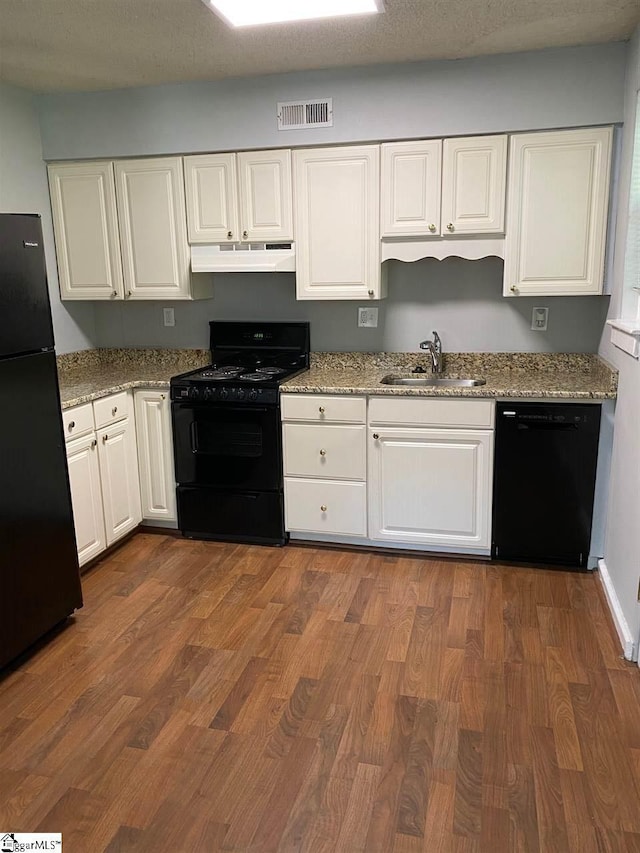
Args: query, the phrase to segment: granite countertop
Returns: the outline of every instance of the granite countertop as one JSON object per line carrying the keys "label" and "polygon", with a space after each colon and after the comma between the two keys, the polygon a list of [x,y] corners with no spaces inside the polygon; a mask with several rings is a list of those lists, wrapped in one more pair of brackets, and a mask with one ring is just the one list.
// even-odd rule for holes
{"label": "granite countertop", "polygon": [[282,384],[282,391],[288,393],[356,394],[366,395],[435,397],[584,399],[597,400],[615,399],[617,394],[617,372],[595,354],[512,353],[445,353],[442,375],[453,378],[464,377],[486,379],[486,385],[468,388],[393,386],[379,384],[386,374],[400,376],[409,375],[418,364],[429,374],[431,370],[429,358],[419,353],[312,353],[311,369]]}
{"label": "granite countertop", "polygon": [[168,389],[171,377],[208,364],[210,360],[209,350],[137,349],[96,349],[58,356],[57,360],[61,402],[63,409],[89,402],[111,394],[135,388],[149,388]]}
{"label": "granite countertop", "polygon": [[[443,376],[482,378],[486,380],[485,386],[464,388],[393,386],[381,385],[380,381],[386,374],[409,375],[418,364],[430,373],[429,361],[422,353],[314,353],[311,357],[311,368],[281,385],[286,393],[308,393],[435,397],[587,399],[597,400],[616,399],[617,372],[593,354],[473,353],[445,354]],[[171,377],[208,364],[210,360],[209,351],[200,349],[96,349],[58,356],[58,370],[62,408],[66,409],[122,391],[137,388],[168,389]]]}

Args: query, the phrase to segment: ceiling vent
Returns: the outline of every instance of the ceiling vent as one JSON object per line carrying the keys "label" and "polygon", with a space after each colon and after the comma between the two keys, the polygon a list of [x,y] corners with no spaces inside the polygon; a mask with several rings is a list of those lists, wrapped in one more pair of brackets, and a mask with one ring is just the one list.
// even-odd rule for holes
{"label": "ceiling vent", "polygon": [[333,126],[333,117],[332,98],[327,99],[295,101],[291,102],[279,102],[277,108],[278,130],[286,130],[303,129]]}

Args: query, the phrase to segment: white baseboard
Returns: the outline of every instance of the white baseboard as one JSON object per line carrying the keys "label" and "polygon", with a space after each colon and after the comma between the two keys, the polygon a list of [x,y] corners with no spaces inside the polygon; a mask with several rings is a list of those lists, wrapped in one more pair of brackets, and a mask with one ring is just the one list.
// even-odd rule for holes
{"label": "white baseboard", "polygon": [[623,612],[604,559],[598,560],[598,573],[613,620],[617,632],[621,643],[625,659],[634,661],[636,652],[635,645],[635,641]]}

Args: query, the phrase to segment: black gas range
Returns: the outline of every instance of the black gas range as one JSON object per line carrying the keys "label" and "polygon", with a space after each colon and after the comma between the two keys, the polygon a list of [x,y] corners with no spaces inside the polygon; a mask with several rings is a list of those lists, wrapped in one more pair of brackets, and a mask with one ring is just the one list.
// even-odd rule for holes
{"label": "black gas range", "polygon": [[210,322],[211,365],[173,378],[171,382],[172,413],[179,527],[184,535],[195,538],[282,545],[287,541],[284,523],[282,445],[280,421],[279,385],[309,367],[310,332],[309,323]]}

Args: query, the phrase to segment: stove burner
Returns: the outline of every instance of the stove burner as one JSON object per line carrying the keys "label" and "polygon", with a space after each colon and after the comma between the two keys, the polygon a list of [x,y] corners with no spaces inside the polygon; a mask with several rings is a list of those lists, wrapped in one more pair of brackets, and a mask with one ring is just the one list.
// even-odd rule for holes
{"label": "stove burner", "polygon": [[268,375],[264,373],[254,372],[256,373],[247,373],[242,375],[240,379],[254,382],[265,381],[268,377]]}
{"label": "stove burner", "polygon": [[287,369],[273,366],[266,366],[257,368],[256,373],[264,374],[270,376],[274,376],[279,375],[286,372]]}
{"label": "stove burner", "polygon": [[244,368],[233,366],[224,367],[204,370],[199,374],[201,378],[214,379],[232,378],[239,375],[243,370]]}

